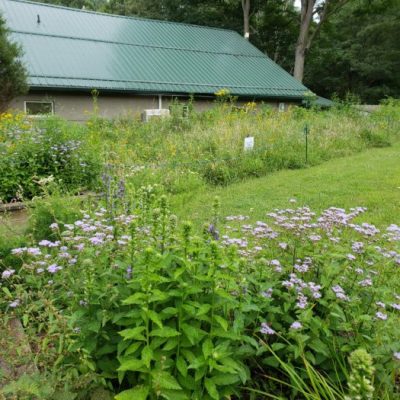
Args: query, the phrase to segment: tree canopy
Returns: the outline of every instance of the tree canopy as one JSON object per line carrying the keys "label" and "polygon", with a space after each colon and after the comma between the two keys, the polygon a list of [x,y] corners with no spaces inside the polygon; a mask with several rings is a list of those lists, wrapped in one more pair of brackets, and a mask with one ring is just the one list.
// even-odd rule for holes
{"label": "tree canopy", "polygon": [[15,97],[26,92],[27,88],[26,71],[20,59],[21,51],[18,45],[10,41],[9,35],[4,20],[0,14],[0,113],[6,110],[11,100]]}

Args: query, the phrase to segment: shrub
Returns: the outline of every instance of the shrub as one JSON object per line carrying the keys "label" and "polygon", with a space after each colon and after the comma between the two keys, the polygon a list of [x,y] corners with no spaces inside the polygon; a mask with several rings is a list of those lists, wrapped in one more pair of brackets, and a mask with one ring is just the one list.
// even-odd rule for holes
{"label": "shrub", "polygon": [[5,201],[29,199],[42,193],[40,182],[49,179],[53,180],[66,191],[78,191],[93,187],[98,177],[101,165],[97,154],[89,148],[78,127],[73,130],[71,126],[56,119],[48,119],[34,123],[21,116],[14,116],[10,114],[3,114],[0,118],[0,198]]}
{"label": "shrub", "polygon": [[250,223],[245,216],[228,216],[223,226],[215,203],[211,224],[197,237],[190,223],[178,224],[176,217],[169,213],[165,197],[157,198],[157,188],[142,188],[129,203],[131,213],[118,214],[116,207],[85,213],[74,223],[52,224],[54,238],[26,247],[14,249],[13,253],[20,262],[20,268],[8,267],[2,271],[0,309],[5,321],[16,316],[21,319],[28,334],[40,372],[68,377],[73,388],[75,380],[91,375],[92,382],[119,393],[116,398],[216,399],[231,396],[243,397],[248,392],[292,398],[316,398],[323,390],[332,393],[326,399],[344,398],[344,386],[355,387],[365,374],[352,355],[349,367],[348,358],[353,351],[363,347],[375,361],[375,372],[369,367],[367,372],[375,377],[368,385],[379,381],[375,388],[376,398],[382,398],[399,389],[393,374],[399,365],[399,299],[400,287],[398,278],[400,227],[392,224],[384,233],[368,223],[357,223],[365,209],[359,207],[348,211],[335,208],[327,209],[318,216],[306,207],[290,208],[269,213],[269,222]]}

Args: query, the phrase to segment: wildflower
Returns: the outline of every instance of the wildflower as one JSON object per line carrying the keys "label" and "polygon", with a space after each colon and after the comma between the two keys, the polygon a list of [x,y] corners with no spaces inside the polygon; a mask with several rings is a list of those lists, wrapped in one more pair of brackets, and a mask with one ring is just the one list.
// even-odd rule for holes
{"label": "wildflower", "polygon": [[345,293],[343,289],[340,285],[336,285],[332,287],[332,290],[335,294],[337,298],[342,300],[349,301],[349,298]]}
{"label": "wildflower", "polygon": [[270,335],[274,335],[276,332],[265,322],[264,321],[261,325],[261,327],[260,332],[264,334]]}
{"label": "wildflower", "polygon": [[15,270],[11,269],[7,269],[9,270],[4,270],[2,274],[2,279],[6,279],[13,275],[15,272]]}
{"label": "wildflower", "polygon": [[60,270],[62,270],[62,267],[58,266],[57,264],[54,264],[50,265],[47,269],[47,271],[53,274]]}
{"label": "wildflower", "polygon": [[130,266],[128,266],[126,270],[126,275],[125,275],[128,280],[132,278],[132,267]]}
{"label": "wildflower", "polygon": [[39,268],[35,271],[39,274],[44,272],[44,269],[42,268]]}
{"label": "wildflower", "polygon": [[306,308],[307,304],[308,304],[308,300],[306,296],[304,294],[300,293],[299,292],[297,300],[298,298],[298,300],[296,304],[298,308],[302,309]]}
{"label": "wildflower", "polygon": [[393,355],[395,359],[400,361],[400,352],[394,352]]}
{"label": "wildflower", "polygon": [[381,312],[379,312],[379,311],[375,314],[376,318],[383,320],[387,320],[387,314],[385,314]]}
{"label": "wildflower", "polygon": [[12,249],[11,252],[14,255],[19,255],[25,252],[26,250],[26,248],[14,248],[16,249]]}
{"label": "wildflower", "polygon": [[397,310],[400,310],[400,304],[392,303],[394,304],[391,304],[392,307]]}
{"label": "wildflower", "polygon": [[372,286],[372,280],[369,278],[363,280],[357,283],[359,284],[359,285],[363,287]]}
{"label": "wildflower", "polygon": [[11,302],[8,304],[10,308],[15,308],[19,306],[20,304],[20,300],[17,299],[15,300],[12,302]]}
{"label": "wildflower", "polygon": [[378,307],[384,308],[387,306],[382,302],[379,301],[375,303]]}
{"label": "wildflower", "polygon": [[297,329],[302,329],[303,326],[302,325],[299,321],[296,321],[291,324],[290,329],[299,330]]}
{"label": "wildflower", "polygon": [[270,288],[266,291],[261,292],[261,296],[265,298],[271,298],[272,296],[273,290],[274,289]]}
{"label": "wildflower", "polygon": [[353,261],[357,258],[352,254],[348,253],[350,254],[346,254],[348,255],[346,256],[348,260]]}
{"label": "wildflower", "polygon": [[51,228],[49,229],[56,230],[59,228],[59,225],[56,223],[52,223],[49,227]]}
{"label": "wildflower", "polygon": [[274,268],[275,272],[282,272],[282,269],[281,264],[279,260],[273,259],[272,261],[271,259],[270,265],[276,267]]}
{"label": "wildflower", "polygon": [[279,245],[280,248],[284,250],[286,250],[288,246],[288,244],[284,242],[280,242]]}
{"label": "wildflower", "polygon": [[34,256],[41,255],[41,252],[39,248],[27,248],[27,253]]}

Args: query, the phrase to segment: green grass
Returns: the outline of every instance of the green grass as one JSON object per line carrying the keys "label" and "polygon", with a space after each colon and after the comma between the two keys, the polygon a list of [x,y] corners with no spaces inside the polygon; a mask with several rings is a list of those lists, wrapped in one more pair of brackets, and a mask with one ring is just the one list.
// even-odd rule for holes
{"label": "green grass", "polygon": [[329,161],[321,165],[300,170],[289,170],[273,173],[265,177],[251,179],[222,188],[210,188],[182,194],[171,197],[171,204],[174,211],[179,216],[193,221],[202,222],[209,220],[211,213],[211,206],[215,196],[219,196],[222,204],[221,211],[223,216],[240,214],[249,215],[253,219],[265,218],[265,213],[275,208],[285,208],[289,206],[288,199],[295,198],[298,205],[307,205],[316,210],[322,210],[331,206],[347,208],[358,206],[365,206],[369,210],[362,216],[363,220],[382,226],[392,223],[400,223],[400,143],[396,144],[390,148],[372,149],[359,154]]}

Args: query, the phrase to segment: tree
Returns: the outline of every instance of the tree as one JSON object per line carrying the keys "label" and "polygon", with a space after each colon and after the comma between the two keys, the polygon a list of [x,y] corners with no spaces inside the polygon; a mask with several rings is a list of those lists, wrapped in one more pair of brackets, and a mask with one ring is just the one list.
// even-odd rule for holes
{"label": "tree", "polygon": [[331,97],[334,93],[343,99],[349,91],[359,96],[362,101],[372,104],[376,103],[387,96],[400,97],[400,47],[398,43],[398,34],[400,30],[400,0],[352,0],[337,13],[329,19],[314,44],[309,54],[305,74],[305,83],[312,90],[325,97]]}
{"label": "tree", "polygon": [[18,45],[10,41],[8,31],[6,28],[4,19],[0,16],[0,113],[5,111],[13,98],[24,93],[28,90],[27,81],[27,74],[20,58],[21,54],[21,50]]}
{"label": "tree", "polygon": [[300,26],[298,38],[296,46],[295,54],[294,77],[300,81],[303,81],[305,60],[306,54],[310,48],[314,38],[329,15],[337,10],[349,0],[301,0]]}

